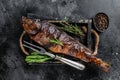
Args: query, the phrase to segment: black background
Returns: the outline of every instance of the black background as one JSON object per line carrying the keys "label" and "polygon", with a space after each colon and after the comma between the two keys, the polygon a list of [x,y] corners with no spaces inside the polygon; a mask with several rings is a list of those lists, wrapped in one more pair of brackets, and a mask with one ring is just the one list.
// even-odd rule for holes
{"label": "black background", "polygon": [[[0,0],[0,80],[120,80],[120,51],[120,22],[120,1],[118,0]],[[66,65],[39,65],[31,66],[27,65],[24,61],[25,56],[20,49],[19,44],[19,39],[21,32],[22,34],[23,29],[20,24],[20,20],[22,15],[26,15],[28,13],[33,13],[38,14],[41,18],[48,19],[56,19],[54,18],[62,19],[66,16],[71,20],[77,20],[85,18],[92,18],[97,12],[103,12],[107,14],[109,16],[110,22],[109,28],[104,33],[100,33],[100,38],[99,53],[97,56],[108,62],[112,64],[112,66],[109,73],[106,73],[102,71],[93,65],[92,64],[88,64],[86,69],[83,71],[79,71],[70,67]]]}

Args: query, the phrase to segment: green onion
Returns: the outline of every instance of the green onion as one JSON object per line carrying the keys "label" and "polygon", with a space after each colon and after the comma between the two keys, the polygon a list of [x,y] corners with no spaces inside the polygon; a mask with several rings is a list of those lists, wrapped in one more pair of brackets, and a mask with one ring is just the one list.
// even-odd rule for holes
{"label": "green onion", "polygon": [[30,55],[25,58],[27,59],[40,59],[48,57],[47,56],[35,55],[36,56],[32,55]]}
{"label": "green onion", "polygon": [[39,63],[47,61],[52,59],[54,59],[45,55],[42,55],[36,52],[32,52],[30,55],[26,56],[25,62],[26,61],[28,63]]}
{"label": "green onion", "polygon": [[39,63],[47,61],[53,59],[51,58],[45,58],[41,59],[26,59],[25,61],[28,63]]}
{"label": "green onion", "polygon": [[39,55],[39,53],[37,52],[32,52],[31,55]]}

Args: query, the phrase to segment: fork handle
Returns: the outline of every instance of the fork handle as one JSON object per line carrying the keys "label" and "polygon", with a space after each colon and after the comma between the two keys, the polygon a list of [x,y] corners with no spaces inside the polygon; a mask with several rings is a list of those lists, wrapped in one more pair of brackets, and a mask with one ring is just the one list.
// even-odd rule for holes
{"label": "fork handle", "polygon": [[66,58],[64,58],[60,56],[58,56],[56,55],[55,59],[59,60],[64,63],[69,65],[70,66],[80,70],[84,70],[85,68],[86,67],[82,64],[71,60]]}
{"label": "fork handle", "polygon": [[86,67],[82,64],[71,60],[66,58],[64,58],[60,56],[56,55],[56,57],[54,54],[48,53],[44,53],[47,55],[60,61],[66,64],[79,70],[84,70],[85,68]]}

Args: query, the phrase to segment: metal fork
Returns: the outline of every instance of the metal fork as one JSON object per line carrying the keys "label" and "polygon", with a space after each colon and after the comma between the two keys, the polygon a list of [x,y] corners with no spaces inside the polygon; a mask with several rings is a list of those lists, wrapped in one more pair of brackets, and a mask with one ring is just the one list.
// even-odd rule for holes
{"label": "metal fork", "polygon": [[[54,54],[48,52],[44,48],[40,47],[26,41],[23,41],[24,43],[23,46],[41,54],[43,54],[49,56],[55,59],[58,60],[70,66],[75,68],[79,70],[84,70],[85,69],[85,66],[82,64],[71,60],[66,58],[63,58],[64,57],[58,56],[58,55],[54,55]],[[32,46],[31,48],[30,46]],[[36,47],[37,49],[35,49]],[[39,50],[38,50],[39,49]]]}

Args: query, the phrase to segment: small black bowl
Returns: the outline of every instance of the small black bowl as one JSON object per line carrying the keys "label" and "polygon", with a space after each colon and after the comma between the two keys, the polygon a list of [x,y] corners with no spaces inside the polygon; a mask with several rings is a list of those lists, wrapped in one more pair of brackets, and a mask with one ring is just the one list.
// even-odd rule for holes
{"label": "small black bowl", "polygon": [[93,21],[93,23],[96,30],[100,32],[104,32],[109,26],[109,17],[104,13],[98,13],[94,16]]}

